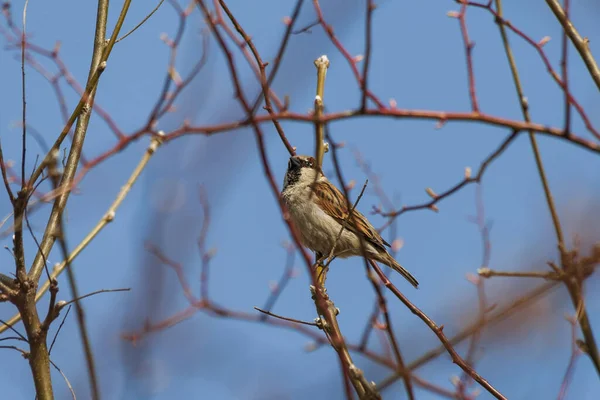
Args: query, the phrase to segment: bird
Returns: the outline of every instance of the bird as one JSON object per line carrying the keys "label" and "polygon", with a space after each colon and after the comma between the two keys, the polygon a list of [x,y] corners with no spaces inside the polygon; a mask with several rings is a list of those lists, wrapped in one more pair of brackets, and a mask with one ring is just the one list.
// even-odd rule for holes
{"label": "bird", "polygon": [[328,180],[313,157],[302,155],[295,155],[290,158],[284,179],[281,197],[287,208],[290,218],[298,232],[301,243],[316,253],[317,259],[321,261],[330,257],[347,258],[353,256],[364,256],[359,237],[363,236],[364,250],[367,258],[385,264],[399,273],[417,289],[419,282],[389,254],[385,246],[390,247],[389,243],[385,241],[365,216],[356,210],[352,210],[351,216],[346,198],[335,185]]}

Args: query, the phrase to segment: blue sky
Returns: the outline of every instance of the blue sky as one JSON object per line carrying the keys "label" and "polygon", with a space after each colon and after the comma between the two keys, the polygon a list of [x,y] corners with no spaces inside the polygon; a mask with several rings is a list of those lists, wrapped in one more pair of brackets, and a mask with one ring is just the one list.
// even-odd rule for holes
{"label": "blue sky", "polygon": [[[150,241],[183,265],[193,288],[197,290],[200,264],[196,243],[203,217],[196,190],[203,183],[211,206],[212,223],[206,245],[217,250],[211,265],[211,296],[222,305],[247,312],[263,304],[269,293],[269,282],[279,279],[287,256],[280,244],[289,236],[263,174],[252,131],[245,129],[210,137],[186,136],[161,148],[117,214],[115,220],[74,263],[82,293],[109,288],[131,287],[131,293],[102,294],[84,301],[104,397],[122,399],[213,398],[222,399],[342,398],[338,363],[332,348],[306,353],[307,339],[296,333],[261,325],[219,319],[200,314],[169,330],[149,336],[135,348],[120,339],[121,332],[140,328],[146,318],[157,321],[187,307],[174,274],[144,251],[144,241]],[[510,132],[474,123],[449,123],[437,130],[433,121],[362,118],[331,124],[332,137],[347,144],[339,153],[346,178],[361,185],[365,177],[352,155],[355,148],[368,160],[397,206],[426,202],[426,186],[440,193],[462,179],[465,166],[476,170],[481,162]],[[369,85],[382,100],[395,99],[399,108],[469,111],[464,51],[457,20],[445,15],[459,6],[452,1],[404,2],[380,1],[374,16],[374,43]],[[397,236],[405,242],[396,258],[422,283],[417,292],[396,276],[393,282],[451,335],[477,316],[476,288],[464,278],[481,266],[481,240],[476,226],[467,220],[475,211],[475,187],[469,187],[439,204],[440,213],[417,211],[398,218]],[[526,312],[484,332],[478,353],[478,371],[510,399],[556,397],[570,354],[570,327],[562,316],[574,312],[565,290],[559,289]],[[527,137],[523,135],[487,171],[483,183],[486,217],[493,222],[491,268],[501,270],[545,270],[545,262],[556,257],[554,234]],[[173,36],[177,17],[166,3],[143,27],[114,48],[96,98],[126,133],[141,128],[161,88],[168,49],[160,39],[161,32]],[[569,243],[577,233],[587,247],[600,238],[597,207],[600,157],[562,141],[540,136],[540,147]],[[360,94],[346,62],[336,51],[318,26],[309,33],[294,36],[274,87],[280,95],[289,95],[292,110],[303,112],[311,108],[315,82],[314,58],[326,53],[331,61],[324,98],[329,111],[356,108]],[[95,4],[70,0],[57,4],[29,2],[28,30],[37,44],[50,48],[60,39],[63,58],[78,81],[85,81],[91,52]],[[497,28],[488,12],[470,9],[467,14],[480,107],[486,112],[520,120],[521,114]],[[89,173],[69,202],[67,225],[70,248],[75,246],[103,215],[149,142],[143,138]],[[215,43],[211,41],[209,62],[178,104],[178,111],[159,123],[161,130],[175,129],[184,117],[202,125],[241,118],[241,111],[234,97],[226,67]],[[340,324],[348,341],[358,341],[374,299],[360,259],[336,261],[329,275],[328,291],[341,311]],[[533,49],[512,35],[511,40],[534,121],[562,127],[564,98]],[[272,60],[284,28],[282,18],[290,14],[294,1],[228,1],[265,60]],[[20,160],[20,67],[13,51],[0,52],[0,134],[6,158]],[[559,70],[561,29],[542,2],[505,2],[505,16],[536,40],[551,36],[545,49],[554,67]],[[63,128],[52,88],[36,72],[27,69],[28,121],[49,141]],[[323,13],[351,54],[362,54],[364,44],[364,2],[356,0],[323,0]],[[71,380],[80,398],[87,397],[87,382],[76,323],[71,314],[56,343],[53,359]],[[432,333],[407,310],[390,298],[390,306],[403,355],[410,361],[438,343]],[[298,277],[292,280],[273,311],[309,321],[314,318],[306,271],[297,257]],[[0,383],[9,398],[31,398],[33,391],[28,367],[18,354],[4,351],[0,365]],[[598,127],[600,96],[575,52],[570,50],[570,82],[572,91]],[[592,52],[599,54],[598,6],[589,0],[573,3],[572,18],[582,35],[590,38]],[[580,357],[568,398],[597,399],[600,385],[589,359]],[[199,34],[203,26],[196,11],[190,19],[177,67],[183,75],[203,51]],[[490,303],[505,303],[537,282],[497,278],[485,282]],[[114,146],[115,138],[98,116],[92,118],[84,151],[88,159]],[[460,370],[446,356],[418,370],[419,375],[447,388]],[[278,182],[282,182],[288,155],[271,125],[264,125],[268,154]],[[302,154],[313,151],[312,125],[285,122],[287,136]],[[596,333],[600,328],[596,277],[586,283],[589,312]],[[133,27],[156,3],[133,2],[124,30]],[[355,362],[376,382],[389,373],[358,355]],[[378,201],[370,186],[358,207],[366,214]],[[258,85],[245,70],[243,82],[250,98],[258,92]],[[305,4],[298,27],[314,22],[311,2]],[[405,398],[403,387],[397,384],[384,393],[385,399]],[[33,217],[34,230],[41,236],[48,210]],[[58,399],[68,395],[59,374],[53,375]],[[573,131],[589,138],[580,118],[573,113]],[[2,273],[10,273],[10,253],[0,253]],[[30,139],[28,165],[31,169],[38,147]],[[0,308],[2,319],[12,316],[13,307],[4,303]],[[113,1],[110,17],[112,27],[121,5]],[[0,196],[0,210],[3,216],[10,210],[5,196]],[[63,277],[59,299],[71,299]],[[417,389],[418,399],[433,399],[437,397]],[[12,3],[17,21],[23,1]],[[28,262],[33,258],[34,242],[29,241]],[[61,261],[57,250],[50,255],[52,262]],[[381,217],[371,216],[375,226],[384,223]],[[67,89],[71,108],[77,97]],[[323,169],[334,172],[328,156]],[[379,350],[375,337],[370,344]]]}

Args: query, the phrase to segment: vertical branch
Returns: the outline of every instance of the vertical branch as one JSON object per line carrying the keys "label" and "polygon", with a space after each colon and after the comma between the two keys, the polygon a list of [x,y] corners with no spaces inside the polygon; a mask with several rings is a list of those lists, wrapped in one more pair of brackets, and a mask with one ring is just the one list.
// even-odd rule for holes
{"label": "vertical branch", "polygon": [[[487,300],[485,293],[484,278],[479,276],[469,275],[468,279],[476,285],[478,301],[478,317],[475,325],[476,329],[473,334],[469,343],[466,355],[466,361],[470,367],[474,367],[476,353],[478,344],[479,344],[483,330],[487,322],[486,318]],[[485,214],[481,184],[478,184],[476,192],[477,199],[476,204],[476,216],[471,219],[478,227],[482,242],[482,259],[480,268],[487,268],[490,264],[491,254],[490,227],[485,218]],[[464,371],[457,385],[457,393],[464,399],[467,395],[466,390],[470,382],[470,377]]]}
{"label": "vertical branch", "polygon": [[393,351],[396,359],[397,369],[398,371],[403,377],[407,394],[409,400],[414,400],[415,398],[411,376],[411,371],[407,369],[398,344],[396,337],[393,332],[392,322],[388,311],[386,299],[379,285],[375,278],[374,274],[370,270],[367,262],[367,271],[378,301],[379,308],[384,317],[385,323],[385,328]]}
{"label": "vertical branch", "polygon": [[88,75],[88,80],[86,86],[86,91],[72,115],[67,124],[43,161],[30,178],[30,186],[37,179],[52,157],[53,151],[57,149],[63,139],[70,130],[70,123],[77,117],[76,125],[71,147],[60,185],[64,190],[55,200],[42,240],[40,249],[36,255],[29,273],[33,280],[38,281],[43,268],[43,260],[42,253],[49,254],[56,239],[53,233],[57,230],[62,213],[66,206],[81,154],[90,118],[98,81],[101,73],[106,67],[106,62],[126,16],[131,0],[125,1],[109,42],[106,41],[106,30],[109,0],[98,0],[98,6],[93,53]]}
{"label": "vertical branch", "polygon": [[46,340],[47,338],[47,331],[42,328],[35,302],[30,300],[34,297],[27,293],[23,294],[21,291],[16,299],[15,304],[19,310],[30,346],[28,359],[35,388],[36,394],[38,400],[52,400],[54,399],[50,369],[50,363]]}
{"label": "vertical branch", "polygon": [[571,326],[571,355],[566,369],[563,378],[557,400],[562,400],[565,398],[569,384],[573,375],[575,368],[577,359],[581,353],[581,350],[578,345],[577,334],[577,320],[576,316],[567,316],[566,318]]}
{"label": "vertical branch", "polygon": [[26,155],[27,130],[26,117],[26,85],[25,62],[26,32],[26,21],[28,4],[29,0],[26,0],[24,5],[22,22],[23,26],[21,37],[21,73],[22,95],[22,149],[21,172],[21,178],[22,182],[21,189],[24,190],[26,183],[25,173]]}
{"label": "vertical branch", "polygon": [[11,203],[12,204],[14,205],[15,198],[11,188],[10,185],[10,181],[8,176],[5,162],[1,142],[0,145],[0,166],[2,177],[3,182],[8,196]]}
{"label": "vertical branch", "polygon": [[470,39],[467,28],[466,19],[467,1],[462,1],[461,9],[457,17],[459,20],[460,28],[465,48],[469,89],[469,94],[473,113],[479,113],[479,109],[476,91],[473,65],[472,52],[475,44]]}
{"label": "vertical branch", "polygon": [[[562,44],[562,54],[560,63],[561,67],[565,102],[565,123],[564,134],[569,135],[570,130],[571,112],[571,108],[569,96],[568,66],[568,37],[566,29],[563,29]],[[565,17],[568,22],[569,16],[569,0],[565,0],[564,4]]]}
{"label": "vertical branch", "polygon": [[317,165],[321,168],[325,151],[324,134],[324,123],[320,120],[322,117],[324,109],[324,89],[326,74],[329,65],[329,61],[326,55],[323,55],[315,60],[314,63],[317,70],[317,81],[316,94],[314,104],[315,130],[316,130],[315,136],[316,140],[315,157],[317,161]]}
{"label": "vertical branch", "polygon": [[362,74],[361,97],[361,103],[360,108],[362,111],[366,110],[367,104],[368,80],[368,73],[370,64],[372,45],[372,26],[373,12],[376,7],[372,0],[365,0],[366,4],[365,20],[365,42],[364,61]]}
{"label": "vertical branch", "polygon": [[94,400],[100,399],[100,392],[94,358],[88,331],[85,319],[85,315],[83,307],[81,303],[77,282],[75,277],[72,264],[68,261],[69,253],[66,241],[64,229],[64,224],[62,218],[59,222],[59,244],[63,257],[67,262],[66,268],[68,280],[71,292],[74,299],[76,315],[87,366],[87,370],[91,393],[91,398]]}
{"label": "vertical branch", "polygon": [[[67,275],[70,288],[75,304],[76,315],[87,367],[87,371],[91,390],[91,398],[94,400],[99,400],[100,396],[95,363],[86,323],[84,310],[80,300],[80,296],[77,283],[73,269],[73,265],[69,259],[69,253],[67,245],[65,229],[62,214],[58,220],[57,232],[53,233],[58,240],[62,255],[66,262]],[[58,152],[55,152],[55,157],[48,165],[48,175],[53,186],[54,190],[58,190],[61,178],[58,168],[59,163]],[[55,303],[58,288],[55,280],[50,280],[51,284],[51,294],[50,307],[46,319],[43,324],[45,330],[47,331],[52,321],[56,316],[53,311]],[[42,253],[45,266],[47,257]]]}
{"label": "vertical branch", "polygon": [[[558,216],[543,164],[535,135],[532,129],[528,131],[530,142],[536,163],[537,170],[543,187],[546,200],[551,216],[556,236],[563,269],[568,272],[571,266],[567,261],[567,257],[562,229]],[[599,375],[600,373],[600,357],[595,339],[583,300],[582,295],[581,284],[573,280],[567,279],[564,281],[569,293],[573,304],[576,309],[582,311],[578,313],[580,325],[585,341],[587,352],[591,359]],[[506,30],[503,23],[498,23],[503,43],[521,106],[523,116],[526,122],[530,122],[531,120],[529,112],[528,103],[524,95],[514,57],[507,37]],[[503,16],[502,11],[502,0],[496,0],[497,14],[501,20]],[[569,92],[565,90],[565,95],[569,96]]]}
{"label": "vertical branch", "polygon": [[[364,238],[359,235],[359,242],[365,266],[365,272],[371,283],[376,296],[378,309],[383,314],[385,322],[387,336],[396,360],[397,369],[404,379],[406,390],[409,400],[415,399],[414,394],[410,371],[406,367],[396,338],[393,332],[392,324],[387,307],[387,301],[380,286],[370,268],[367,256]],[[366,188],[367,180],[353,206],[351,203],[348,188],[343,177],[337,154],[337,145],[327,130],[327,140],[331,142],[332,155],[335,172],[345,198],[348,211],[347,222],[356,224],[356,220],[351,217]],[[373,322],[377,319],[376,314],[372,314]],[[355,225],[355,231],[359,231]]]}

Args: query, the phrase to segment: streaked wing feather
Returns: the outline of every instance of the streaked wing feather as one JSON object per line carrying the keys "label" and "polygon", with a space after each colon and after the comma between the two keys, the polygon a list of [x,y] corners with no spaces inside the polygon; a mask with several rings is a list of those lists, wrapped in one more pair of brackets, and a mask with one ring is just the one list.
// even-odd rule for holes
{"label": "streaked wing feather", "polygon": [[360,232],[367,241],[379,248],[384,249],[384,245],[390,246],[379,234],[375,229],[368,221],[364,215],[355,209],[350,220],[348,217],[349,211],[347,202],[343,194],[334,186],[326,182],[316,182],[313,187],[315,197],[315,201],[320,208],[327,214],[333,218],[339,223],[343,225],[345,229],[355,233]]}

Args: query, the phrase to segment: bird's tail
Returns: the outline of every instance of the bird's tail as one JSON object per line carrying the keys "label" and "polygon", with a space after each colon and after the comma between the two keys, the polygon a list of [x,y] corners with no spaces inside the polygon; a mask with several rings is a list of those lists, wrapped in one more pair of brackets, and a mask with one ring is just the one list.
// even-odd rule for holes
{"label": "bird's tail", "polygon": [[419,284],[415,278],[390,255],[386,253],[387,257],[386,256],[384,260],[380,260],[399,273],[409,282],[417,289]]}

